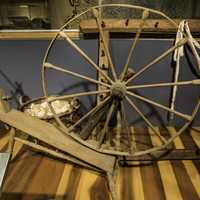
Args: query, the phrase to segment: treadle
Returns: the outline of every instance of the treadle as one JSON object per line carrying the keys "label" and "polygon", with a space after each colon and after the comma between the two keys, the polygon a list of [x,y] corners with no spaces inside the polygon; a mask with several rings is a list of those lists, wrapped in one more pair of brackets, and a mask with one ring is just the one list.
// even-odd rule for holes
{"label": "treadle", "polygon": [[8,164],[8,162],[10,157],[10,153],[0,153],[0,195],[1,193],[1,188],[3,184],[3,180],[5,176],[6,171]]}
{"label": "treadle", "polygon": [[7,113],[0,113],[0,120],[9,125],[26,133],[31,136],[40,140],[50,145],[75,157],[80,160],[85,162],[100,169],[108,172],[112,172],[115,164],[115,157],[113,156],[102,154],[88,148],[82,145],[65,135],[55,127],[52,125],[46,122],[37,119],[27,115],[14,109]]}

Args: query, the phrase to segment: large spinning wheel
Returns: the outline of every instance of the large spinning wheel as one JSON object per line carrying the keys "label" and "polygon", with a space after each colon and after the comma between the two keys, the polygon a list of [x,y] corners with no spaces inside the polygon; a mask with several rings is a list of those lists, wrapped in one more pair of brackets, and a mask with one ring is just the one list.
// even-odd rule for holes
{"label": "large spinning wheel", "polygon": [[[152,98],[141,95],[137,92],[138,89],[161,88],[164,90],[175,86],[181,87],[190,85],[195,87],[200,84],[200,80],[193,79],[185,81],[157,82],[150,84],[134,84],[134,80],[138,77],[142,75],[147,71],[154,67],[154,65],[172,53],[178,48],[189,42],[187,37],[185,37],[173,46],[154,59],[149,63],[130,75],[130,62],[133,56],[133,52],[140,37],[146,19],[152,14],[167,19],[175,28],[179,28],[176,23],[164,14],[158,11],[142,7],[130,5],[118,4],[106,4],[104,5],[92,7],[70,19],[58,32],[54,39],[51,42],[46,53],[43,64],[42,69],[43,89],[45,97],[57,123],[59,128],[68,136],[74,139],[83,145],[102,153],[111,154],[122,156],[136,156],[151,153],[165,148],[190,125],[196,114],[200,105],[199,98],[197,104],[190,114],[186,114],[182,111],[151,99]],[[107,44],[106,38],[104,34],[103,17],[101,13],[103,9],[110,9],[116,8],[120,9],[122,8],[130,9],[134,12],[136,11],[141,13],[141,23],[132,42],[126,63],[122,69],[120,74],[117,74],[111,55],[111,51]],[[106,73],[89,55],[72,40],[66,30],[73,22],[78,20],[88,14],[95,19],[103,45],[105,51],[105,55],[108,61],[110,72]],[[61,36],[81,57],[87,61],[89,65],[93,68],[102,79],[92,78],[88,75],[83,75],[76,71],[70,70],[73,68],[62,67],[49,61],[49,56],[52,51],[55,43]],[[63,121],[52,107],[51,103],[56,100],[61,100],[76,97],[81,101],[81,97],[89,96],[102,97],[96,104],[71,126],[67,127]],[[48,91],[50,80],[47,81],[46,75],[48,70],[61,72],[68,76],[72,76],[81,80],[87,81],[97,86],[95,91],[85,91],[74,93],[66,94],[59,96],[51,96]],[[184,125],[171,137],[166,137],[160,134],[151,121],[136,104],[134,100],[138,100],[142,103],[148,104],[154,107],[175,115],[184,121]],[[133,138],[129,128],[129,124],[126,105],[137,114],[152,131],[160,141],[160,145],[151,147],[144,150],[138,149]],[[110,126],[111,122],[114,124],[114,128]],[[163,74],[163,77],[168,75]]]}

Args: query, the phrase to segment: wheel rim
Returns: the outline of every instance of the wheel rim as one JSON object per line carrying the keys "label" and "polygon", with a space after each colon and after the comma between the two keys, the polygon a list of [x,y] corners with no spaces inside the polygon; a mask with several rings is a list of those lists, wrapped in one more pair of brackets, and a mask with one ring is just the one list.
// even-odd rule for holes
{"label": "wheel rim", "polygon": [[[67,23],[62,26],[55,37],[51,42],[47,50],[43,61],[42,70],[42,82],[44,95],[53,114],[55,119],[57,122],[61,131],[68,135],[80,143],[99,152],[123,156],[137,156],[155,152],[156,151],[166,148],[173,140],[186,130],[194,118],[200,106],[200,101],[196,106],[191,115],[188,115],[176,110],[171,109],[167,106],[161,104],[150,99],[137,94],[134,90],[143,88],[162,87],[169,87],[175,85],[181,86],[194,84],[194,80],[188,81],[180,81],[176,83],[171,82],[150,84],[130,85],[132,81],[149,69],[156,63],[163,59],[177,48],[188,41],[184,39],[170,48],[151,62],[143,67],[132,76],[126,80],[125,78],[133,52],[142,31],[143,22],[147,19],[150,12],[161,16],[168,20],[176,28],[178,27],[176,23],[164,14],[158,11],[138,6],[119,4],[104,4],[104,5],[92,7],[71,19]],[[110,51],[106,45],[106,44],[99,18],[98,8],[119,7],[135,9],[139,9],[142,13],[142,21],[141,26],[137,31],[128,55],[127,60],[119,76],[117,74],[110,53]],[[94,16],[105,47],[105,52],[108,59],[111,71],[112,77],[105,74],[95,62],[77,45],[76,45],[64,31],[65,27],[80,17],[90,11]],[[48,62],[49,54],[55,42],[60,36],[86,60],[94,69],[106,79],[106,82],[99,81],[70,70],[63,68]],[[70,98],[71,97],[78,97],[94,95],[98,95],[101,94],[107,94],[106,98],[98,105],[95,106],[73,125],[71,127],[67,128],[62,121],[56,114],[51,104],[53,100]],[[106,90],[98,91],[94,91],[71,94],[49,99],[48,88],[48,84],[46,78],[46,72],[49,68],[90,82],[99,85],[104,86]],[[174,114],[186,120],[186,122],[176,133],[176,134],[167,139],[160,134],[133,101],[132,98],[138,99],[142,102],[149,104]],[[136,144],[131,143],[130,134],[126,118],[124,102],[125,100],[130,106],[144,121],[159,139],[161,141],[160,145],[151,147],[144,150],[133,149],[132,147]],[[75,128],[86,120],[91,118],[91,116],[97,116],[93,114],[99,112],[101,109],[106,107],[107,115],[103,128],[94,145],[85,140],[81,136],[81,130],[78,134],[74,132],[74,128]],[[109,124],[114,115],[117,120],[118,118],[123,119],[125,126],[129,143],[128,145],[128,149],[124,150],[115,144],[110,150],[103,146],[108,136],[106,136],[109,128]],[[80,128],[83,131],[86,125]],[[118,143],[119,141],[121,138],[118,138]],[[103,117],[99,117],[100,120]],[[93,128],[91,132],[95,129]]]}

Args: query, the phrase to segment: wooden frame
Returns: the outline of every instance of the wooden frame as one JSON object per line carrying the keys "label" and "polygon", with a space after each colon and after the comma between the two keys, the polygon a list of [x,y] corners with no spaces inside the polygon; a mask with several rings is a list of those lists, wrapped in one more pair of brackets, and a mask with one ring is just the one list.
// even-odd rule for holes
{"label": "wooden frame", "polygon": [[[47,90],[48,86],[48,82],[46,78],[46,71],[49,69],[62,72],[68,75],[83,79],[102,86],[106,87],[106,90],[100,91],[96,91],[73,94],[63,96],[62,98],[68,98],[75,95],[80,97],[89,95],[98,94],[96,95],[107,93],[109,97],[103,101],[101,105],[97,105],[88,112],[77,122],[69,128],[64,125],[61,120],[56,114],[49,100],[47,100],[55,119],[57,122],[61,130],[67,135],[71,137],[83,145],[99,152],[119,156],[138,156],[155,152],[159,150],[164,149],[178,136],[187,128],[195,116],[200,105],[199,101],[191,115],[187,115],[148,99],[136,94],[132,90],[134,86],[126,85],[139,76],[144,72],[163,59],[175,50],[187,43],[189,39],[186,35],[183,39],[154,59],[148,64],[129,78],[125,81],[125,75],[128,69],[130,58],[143,29],[145,26],[150,12],[156,14],[165,18],[165,22],[163,25],[169,29],[169,26],[173,27],[173,31],[178,30],[178,24],[167,16],[161,12],[147,8],[137,6],[121,4],[107,4],[99,6],[95,6],[77,15],[61,27],[57,34],[51,42],[47,50],[43,61],[42,74],[44,96],[48,99],[49,95]],[[123,93],[123,98],[127,101],[130,106],[145,122],[154,132],[162,142],[162,145],[153,147],[144,151],[134,151],[133,154],[131,147],[129,151],[124,152],[110,149],[106,149],[102,148],[104,138],[111,138],[107,132],[109,122],[115,109],[118,109],[113,100],[111,104],[110,103],[113,93],[115,89],[120,90],[119,93]],[[115,7],[115,6],[140,10],[142,14],[142,18],[137,25],[135,38],[133,40],[126,64],[118,78],[110,54],[104,31],[109,31],[106,26],[106,21],[100,18],[100,9],[104,7]],[[94,19],[92,23],[96,24],[92,30],[98,32],[102,39],[104,49],[104,53],[110,66],[112,77],[110,77],[79,47],[65,31],[69,24],[78,19],[87,12],[92,12]],[[81,75],[70,70],[67,70],[66,67],[58,66],[48,62],[49,53],[53,47],[55,41],[61,36],[66,42],[69,45],[89,63],[94,70],[105,78],[105,82],[92,79],[90,77]],[[160,108],[176,115],[186,120],[185,125],[177,132],[176,136],[166,139],[159,134],[154,128],[152,124],[133,102],[131,99],[133,97],[141,101]],[[96,144],[91,144],[84,140],[74,133],[75,128],[81,124],[86,119],[91,116],[96,117],[97,110],[101,110],[101,106],[105,107],[108,103],[111,107],[107,110],[107,114],[104,126]],[[150,88],[151,87],[167,87],[175,85],[191,85],[200,84],[199,80],[193,80],[189,82],[162,83],[150,85],[141,85],[136,87]],[[85,27],[81,24],[83,32],[87,33],[87,27]],[[124,29],[124,21],[122,25],[119,20],[119,27]],[[109,24],[112,31],[113,29],[113,20]],[[91,25],[92,24],[87,22],[85,26]],[[121,116],[125,115],[123,112]],[[152,23],[153,27],[154,23]]]}
{"label": "wooden frame", "polygon": [[[58,30],[18,30],[14,31],[2,30],[4,31],[0,31],[0,40],[48,40],[54,38]],[[135,33],[138,28],[141,21],[140,19],[132,20],[134,19],[115,20],[117,19],[107,19],[109,20],[104,20],[105,26],[106,24],[105,30],[107,30],[110,32],[118,32]],[[176,31],[172,25],[166,20],[162,19],[154,20],[147,19],[145,24],[144,27],[144,32],[149,33],[151,33],[151,36],[157,38],[159,33],[160,34],[176,34]],[[98,32],[97,27],[95,23],[95,20],[85,20],[80,23],[80,27],[84,33],[93,33]],[[197,38],[200,37],[200,20],[194,19],[188,19],[189,24],[191,32],[196,35]],[[69,36],[69,37],[75,39],[81,38],[84,36],[77,30],[71,30],[67,32]],[[176,19],[173,20],[178,24],[182,20]]]}
{"label": "wooden frame", "polygon": [[[69,154],[77,159],[71,161],[76,163],[78,159],[83,166],[91,165],[95,168],[102,170],[107,173],[113,200],[117,199],[114,186],[114,179],[117,158],[124,157],[146,156],[148,154],[153,154],[160,151],[167,150],[168,146],[188,128],[200,108],[200,100],[197,104],[190,115],[183,113],[143,96],[139,95],[134,89],[140,88],[163,87],[187,85],[200,85],[200,80],[180,81],[149,84],[133,85],[127,85],[133,80],[147,70],[167,56],[175,50],[183,46],[184,44],[193,42],[192,38],[186,36],[170,48],[157,57],[127,78],[128,67],[130,63],[130,59],[143,29],[147,32],[157,29],[162,32],[164,29],[168,31],[175,31],[178,27],[177,23],[172,20],[164,14],[158,11],[138,6],[119,4],[107,4],[105,5],[92,7],[71,19],[67,23],[62,26],[58,32],[54,33],[54,37],[47,49],[43,62],[41,71],[44,97],[50,108],[57,123],[55,126],[37,119],[33,118],[13,109],[6,113],[0,113],[0,120],[12,127],[16,128],[43,142],[44,142],[60,151],[60,153],[15,137],[14,134],[11,134],[10,149],[12,149],[14,140],[15,140],[62,159],[69,160],[62,152]],[[72,40],[76,36],[69,32],[65,29],[69,24],[89,11],[93,12],[95,25],[88,29],[81,24],[82,30],[95,32],[99,32],[102,43],[104,54],[111,70],[111,74],[109,74],[100,67]],[[99,80],[91,78],[87,75],[83,75],[57,65],[50,63],[48,59],[50,51],[53,46],[55,41],[61,38],[84,58],[101,77]],[[76,123],[69,127],[65,126],[61,119],[52,106],[51,102],[58,99],[67,99],[75,96],[77,97],[93,95],[98,95],[101,94],[108,94],[104,100],[100,102],[78,120]],[[101,86],[98,91],[85,92],[72,94],[51,98],[48,92],[48,83],[46,77],[46,70],[53,70],[82,79]],[[150,128],[158,144],[154,144],[147,149],[141,148],[135,148],[132,135],[128,134],[126,140],[130,141],[125,150],[120,148],[121,140],[124,135],[122,128],[122,123],[128,131],[128,122],[123,104],[125,100],[132,110],[136,112]],[[183,118],[186,122],[175,134],[168,138],[163,136],[158,132],[150,121],[136,105],[132,99],[136,99],[162,109]],[[110,30],[119,32],[125,29],[128,32],[134,32],[136,33],[131,46],[126,63],[118,77],[108,46],[108,37],[105,36],[105,32]],[[99,10],[103,7],[115,6],[128,8],[139,9],[142,13],[142,18],[138,21],[119,21],[119,25],[113,26],[114,22],[109,22],[110,27],[107,27],[107,21],[104,21],[104,27],[102,27],[102,21]],[[88,117],[87,122],[83,125],[82,130],[88,131],[88,123],[91,136],[93,130],[101,118],[96,119],[103,109],[105,116],[104,124],[96,140],[91,143],[82,139],[76,132],[76,125],[80,126],[82,121]],[[111,146],[111,139],[114,134],[109,133],[109,123],[113,115],[117,115],[117,122],[119,122],[117,137],[118,141],[117,145]],[[164,20],[162,26],[153,21],[147,21],[150,12],[160,15],[166,19],[174,28],[170,27]],[[109,148],[105,148],[104,141],[106,141]],[[89,25],[93,24],[92,20]],[[24,36],[23,39],[28,39]]]}

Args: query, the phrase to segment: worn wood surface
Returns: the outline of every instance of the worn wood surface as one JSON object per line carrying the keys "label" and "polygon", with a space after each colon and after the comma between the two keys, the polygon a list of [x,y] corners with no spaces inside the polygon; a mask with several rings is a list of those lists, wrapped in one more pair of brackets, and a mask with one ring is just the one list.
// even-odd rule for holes
{"label": "worn wood surface", "polygon": [[[54,38],[58,32],[58,30],[46,30],[36,31],[28,30],[30,31],[22,30],[20,31],[0,31],[0,40],[40,40],[49,39],[47,40]],[[74,30],[71,31],[66,33],[70,36],[68,37],[75,39],[80,37],[81,36],[79,32],[80,31]]]}
{"label": "worn wood surface", "polygon": [[[104,28],[102,29],[112,32],[135,32],[140,28],[141,20],[142,19],[105,19],[104,22]],[[162,32],[169,33],[167,32],[172,32],[176,33],[178,28],[171,24],[168,20],[162,19],[147,19],[143,27],[143,32],[153,32],[157,33]],[[84,20],[80,22],[80,29],[85,33],[91,33],[98,32],[99,30],[96,23],[94,19],[90,19],[92,20]],[[188,18],[189,25],[191,32],[199,32],[200,30],[200,25],[199,20],[189,19]],[[177,24],[178,25],[179,24],[181,20],[175,19],[174,20]]]}
{"label": "worn wood surface", "polygon": [[[34,40],[38,40],[51,39],[55,36],[58,31],[59,30],[51,30],[31,31],[21,30],[19,31],[0,31],[0,40],[27,40],[29,39]],[[136,32],[138,29],[140,25],[141,20],[137,20],[129,19],[131,20],[123,19],[118,20],[116,19],[106,19],[108,20],[104,20],[105,24],[104,30],[107,30],[111,32]],[[145,24],[143,30],[144,32],[165,33],[176,33],[177,30],[167,21],[162,19],[154,20],[152,20],[148,19]],[[80,23],[80,26],[81,32],[77,31],[79,30],[70,30],[70,32],[67,32],[69,36],[69,37],[74,39],[83,37],[82,33],[80,32],[87,33],[93,33],[98,32],[97,26],[95,20],[85,20]],[[200,20],[190,19],[188,19],[189,25],[192,33],[199,33],[200,31]],[[175,19],[175,21],[177,24],[181,21]]]}
{"label": "worn wood surface", "polygon": [[73,140],[65,135],[60,131],[52,125],[44,121],[39,120],[16,110],[11,110],[10,112],[6,113],[0,113],[0,120],[19,130],[24,132],[31,136],[40,140],[41,141],[45,142],[50,145],[81,160],[100,169],[108,172],[112,172],[115,164],[115,157],[99,153],[84,146]]}
{"label": "worn wood surface", "polygon": [[[2,200],[44,200],[48,199],[65,200],[110,200],[107,184],[105,178],[91,171],[59,161],[31,150],[24,147],[11,163],[9,168],[8,173],[3,190]],[[118,173],[116,187],[120,200],[160,200],[164,199],[171,200],[196,200],[200,199],[200,160],[188,161],[162,161],[140,165],[137,161],[133,167],[121,167]],[[179,137],[175,140],[173,145],[177,148],[195,149],[197,146],[200,147],[200,128],[197,127],[186,131],[181,137]],[[147,145],[158,144],[160,143],[159,139],[151,134],[151,129],[143,129],[133,128],[134,136],[139,141],[145,139],[145,145],[141,143],[136,146],[142,148],[147,148]],[[172,127],[170,127],[166,130],[156,128],[162,133],[160,134],[170,135],[175,133],[177,131]],[[6,135],[0,135],[0,148],[1,150],[5,149],[7,137]]]}

